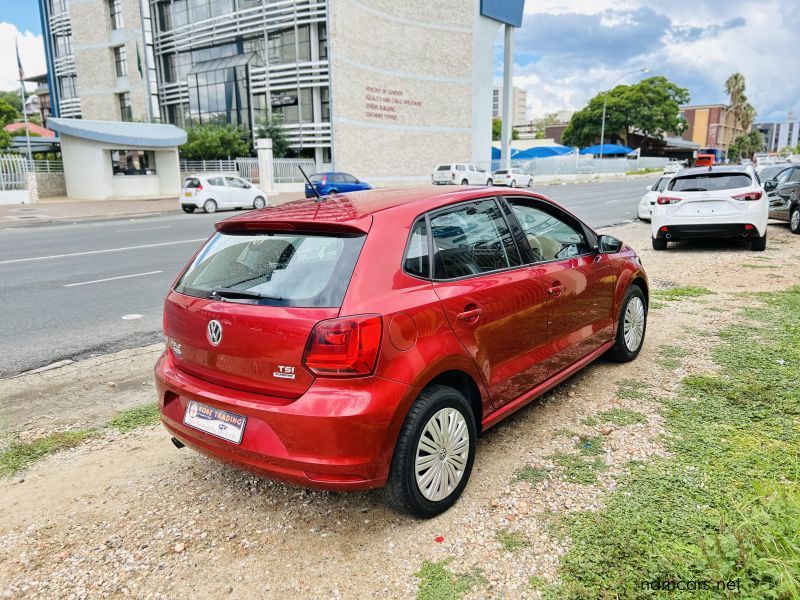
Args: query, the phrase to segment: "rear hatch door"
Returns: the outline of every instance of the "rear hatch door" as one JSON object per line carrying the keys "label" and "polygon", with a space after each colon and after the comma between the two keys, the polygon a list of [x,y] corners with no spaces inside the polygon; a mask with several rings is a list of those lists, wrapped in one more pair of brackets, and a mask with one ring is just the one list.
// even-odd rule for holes
{"label": "rear hatch door", "polygon": [[753,191],[752,180],[747,173],[711,172],[674,178],[667,189],[660,195],[680,198],[682,202],[667,205],[666,211],[667,215],[676,217],[710,219],[745,214],[748,209],[748,201],[738,200],[733,197]]}

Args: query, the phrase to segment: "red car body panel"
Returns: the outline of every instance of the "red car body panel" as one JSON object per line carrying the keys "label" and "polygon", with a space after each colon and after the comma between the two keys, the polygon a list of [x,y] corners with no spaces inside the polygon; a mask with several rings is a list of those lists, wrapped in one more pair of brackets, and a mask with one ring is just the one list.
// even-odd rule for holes
{"label": "red car body panel", "polygon": [[[275,478],[311,487],[342,490],[361,490],[385,485],[397,437],[407,412],[422,389],[436,378],[457,375],[472,382],[479,429],[486,429],[522,407],[608,350],[613,343],[621,302],[630,283],[638,279],[647,293],[647,278],[633,250],[626,246],[617,254],[590,254],[560,261],[525,266],[448,281],[423,280],[403,272],[402,260],[414,220],[427,212],[461,201],[510,196],[550,200],[519,190],[470,188],[448,193],[428,188],[419,190],[376,190],[332,197],[320,203],[310,199],[255,211],[219,223],[218,230],[317,231],[367,234],[340,308],[293,308],[213,301],[170,291],[165,302],[165,335],[181,349],[179,357],[170,346],[156,365],[156,381],[163,424],[175,438],[209,456]],[[319,320],[360,314],[382,315],[382,337],[375,370],[370,376],[340,378],[315,376],[301,365],[310,331]],[[238,445],[184,425],[183,418],[190,399],[246,417],[244,436]],[[206,337],[206,326],[211,318],[222,322],[223,342],[214,347]],[[295,380],[275,379],[275,369],[288,364],[297,367]],[[458,317],[477,305],[483,310],[476,321]]]}

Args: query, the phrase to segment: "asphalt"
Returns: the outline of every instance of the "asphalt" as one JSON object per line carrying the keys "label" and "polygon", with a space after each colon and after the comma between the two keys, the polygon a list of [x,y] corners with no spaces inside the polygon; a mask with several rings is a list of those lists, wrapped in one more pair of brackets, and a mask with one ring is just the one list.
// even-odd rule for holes
{"label": "asphalt", "polygon": [[[169,214],[160,216],[0,229],[0,304],[2,311],[0,334],[0,379],[65,360],[75,360],[161,341],[162,300],[178,272],[212,231],[214,223],[235,213],[212,214]],[[594,227],[608,226],[636,218],[636,205],[654,177],[593,183],[543,186],[535,190],[563,204]]]}

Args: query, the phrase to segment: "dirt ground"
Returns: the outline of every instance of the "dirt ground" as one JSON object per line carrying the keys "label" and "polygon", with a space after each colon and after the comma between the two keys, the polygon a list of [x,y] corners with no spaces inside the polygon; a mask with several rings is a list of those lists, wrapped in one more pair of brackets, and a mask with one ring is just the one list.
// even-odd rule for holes
{"label": "dirt ground", "polygon": [[[680,244],[658,254],[650,249],[648,225],[633,223],[604,231],[619,236],[639,251],[654,289],[690,285],[707,287],[715,294],[661,304],[651,312],[644,349],[636,362],[620,365],[600,360],[481,437],[473,476],[460,501],[448,513],[426,522],[397,515],[384,504],[381,493],[341,494],[310,491],[253,477],[186,450],[177,451],[160,425],[123,434],[110,430],[78,447],[52,456],[0,484],[0,591],[4,597],[234,597],[408,597],[415,594],[420,581],[415,575],[424,562],[453,557],[447,568],[455,572],[482,571],[482,581],[468,594],[472,597],[538,597],[528,581],[532,574],[554,582],[563,543],[550,536],[548,523],[554,513],[597,509],[627,463],[663,453],[661,419],[652,400],[619,394],[618,381],[636,379],[646,384],[650,395],[670,394],[685,374],[713,369],[707,353],[716,342],[714,332],[738,318],[731,310],[747,304],[747,293],[783,289],[799,283],[800,236],[792,236],[784,225],[771,225],[767,252],[757,253],[735,243]],[[161,346],[150,346],[0,382],[3,433],[24,439],[71,427],[97,426],[120,410],[153,400],[152,368]],[[523,466],[550,467],[549,458],[556,451],[573,452],[578,435],[603,435],[605,470],[594,485],[576,484],[554,476],[534,484],[514,480],[515,471]],[[612,407],[633,409],[647,416],[647,423],[612,428],[582,423],[587,417]],[[512,553],[497,540],[498,529],[519,532],[529,543]],[[663,361],[663,348],[671,344],[691,352],[676,365]]]}

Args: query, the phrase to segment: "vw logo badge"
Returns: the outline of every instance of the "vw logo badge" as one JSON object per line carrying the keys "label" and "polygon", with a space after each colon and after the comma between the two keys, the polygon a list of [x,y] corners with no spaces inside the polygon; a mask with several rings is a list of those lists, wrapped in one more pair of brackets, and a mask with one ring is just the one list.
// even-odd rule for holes
{"label": "vw logo badge", "polygon": [[210,343],[215,346],[219,345],[222,339],[222,326],[220,322],[216,320],[210,320],[207,326],[207,337]]}

